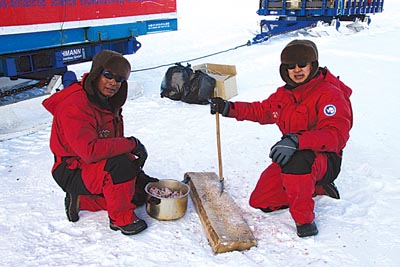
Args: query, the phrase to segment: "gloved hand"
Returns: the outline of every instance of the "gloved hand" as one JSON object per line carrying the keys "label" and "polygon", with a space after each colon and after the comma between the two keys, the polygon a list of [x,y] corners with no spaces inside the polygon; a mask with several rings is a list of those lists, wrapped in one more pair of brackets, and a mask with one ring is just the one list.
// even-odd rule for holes
{"label": "gloved hand", "polygon": [[282,137],[282,139],[273,146],[272,147],[269,156],[272,160],[272,161],[277,163],[282,167],[288,162],[297,149],[298,147],[298,139],[296,134],[287,134]]}
{"label": "gloved hand", "polygon": [[148,176],[143,170],[141,170],[136,177],[135,193],[132,201],[136,206],[140,206],[144,204],[146,200],[147,197],[146,193],[144,189],[147,184],[151,182],[157,182],[160,180],[159,179]]}
{"label": "gloved hand", "polygon": [[217,112],[224,116],[226,116],[229,114],[230,106],[230,102],[219,97],[215,97],[210,99],[210,111],[212,115],[216,114]]}
{"label": "gloved hand", "polygon": [[136,141],[136,145],[134,150],[131,153],[138,157],[138,159],[137,159],[139,163],[140,167],[143,167],[146,160],[148,156],[147,151],[144,145],[138,139],[134,137],[130,137],[130,139],[134,139]]}
{"label": "gloved hand", "polygon": [[145,189],[144,188],[148,183],[153,182],[157,182],[160,180],[157,178],[155,178],[148,175],[142,170],[142,172],[141,170],[137,176],[137,184],[135,185],[141,185],[141,188]]}

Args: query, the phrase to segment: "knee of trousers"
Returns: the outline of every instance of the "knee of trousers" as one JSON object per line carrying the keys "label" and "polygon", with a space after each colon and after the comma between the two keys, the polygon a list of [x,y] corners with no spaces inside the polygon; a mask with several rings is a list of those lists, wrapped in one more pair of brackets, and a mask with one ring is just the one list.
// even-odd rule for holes
{"label": "knee of trousers", "polygon": [[116,156],[108,159],[105,165],[104,170],[108,172],[110,175],[114,184],[117,184],[126,182],[135,178],[138,173],[140,170],[139,166],[137,166],[131,161],[127,155],[123,154],[123,155]]}
{"label": "knee of trousers", "polygon": [[314,163],[316,155],[315,154],[312,150],[297,150],[293,155],[286,165],[282,167],[282,173],[289,174],[306,174],[311,173],[313,163]]}
{"label": "knee of trousers", "polygon": [[66,192],[83,195],[89,195],[90,193],[86,187],[83,181],[82,176],[82,171],[80,168],[74,169],[69,169],[67,163],[64,161],[54,170],[52,174],[55,180],[60,187]]}

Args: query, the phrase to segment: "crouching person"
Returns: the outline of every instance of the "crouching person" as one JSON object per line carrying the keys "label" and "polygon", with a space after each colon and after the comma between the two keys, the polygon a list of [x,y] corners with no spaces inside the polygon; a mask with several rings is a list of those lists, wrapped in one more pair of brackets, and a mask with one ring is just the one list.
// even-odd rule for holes
{"label": "crouching person", "polygon": [[299,237],[315,236],[318,232],[315,220],[313,195],[326,195],[338,200],[339,194],[334,182],[340,171],[343,150],[349,138],[349,134],[353,122],[352,109],[350,101],[351,89],[330,73],[328,69],[319,67],[317,46],[310,40],[293,40],[282,50],[281,57],[280,74],[285,84],[279,88],[265,100],[253,102],[231,102],[218,98],[211,99],[211,114],[220,113],[226,117],[235,118],[239,121],[247,120],[257,122],[261,124],[276,124],[281,132],[282,136],[271,148],[269,155],[273,162],[264,170],[250,198],[250,205],[265,212],[272,212],[276,210],[288,208],[296,224],[297,233]]}
{"label": "crouching person", "polygon": [[52,175],[59,186],[66,192],[65,203],[65,208],[67,216],[70,221],[75,222],[79,220],[79,210],[85,210],[92,211],[107,210],[112,230],[118,230],[127,235],[137,234],[147,228],[146,222],[136,216],[135,211],[136,207],[144,204],[146,195],[144,189],[146,183],[159,180],[149,176],[142,170],[147,157],[146,147],[136,137],[124,137],[124,129],[122,113],[122,107],[127,98],[127,83],[131,70],[130,64],[121,54],[108,50],[103,50],[94,57],[90,72],[85,74],[81,82],[74,82],[68,87],[44,100],[43,105],[53,116],[53,120],[50,141],[50,148],[54,156],[55,162],[52,169]]}

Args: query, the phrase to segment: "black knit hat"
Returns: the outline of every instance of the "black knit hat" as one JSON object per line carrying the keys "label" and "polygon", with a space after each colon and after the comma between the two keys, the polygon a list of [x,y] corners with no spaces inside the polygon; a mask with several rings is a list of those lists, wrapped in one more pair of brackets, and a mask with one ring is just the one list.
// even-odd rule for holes
{"label": "black knit hat", "polygon": [[303,62],[312,63],[311,71],[309,77],[302,83],[306,82],[315,76],[318,70],[319,65],[318,62],[318,51],[315,43],[309,40],[293,40],[285,46],[286,47],[282,50],[281,57],[280,73],[283,80],[285,82],[289,85],[294,87],[298,85],[298,84],[294,82],[289,78],[287,70],[287,64],[295,64]]}

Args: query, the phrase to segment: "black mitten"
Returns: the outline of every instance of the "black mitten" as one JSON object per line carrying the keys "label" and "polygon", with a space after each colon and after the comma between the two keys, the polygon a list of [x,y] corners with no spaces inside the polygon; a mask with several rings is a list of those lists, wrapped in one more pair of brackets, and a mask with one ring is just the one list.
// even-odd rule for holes
{"label": "black mitten", "polygon": [[157,182],[160,180],[159,179],[151,177],[146,174],[145,174],[143,170],[142,169],[136,177],[135,194],[132,201],[136,206],[140,206],[144,204],[146,201],[146,197],[147,199],[146,193],[144,189],[147,184],[151,182]]}
{"label": "black mitten", "polygon": [[137,138],[133,137],[129,137],[129,139],[132,139],[136,141],[136,145],[134,150],[131,153],[138,157],[137,159],[139,163],[140,167],[143,167],[146,160],[148,156],[148,155],[147,151],[145,147]]}
{"label": "black mitten", "polygon": [[216,114],[217,112],[224,116],[227,116],[229,113],[231,103],[230,102],[219,97],[215,97],[217,98],[211,98],[210,101],[210,111],[212,115]]}

